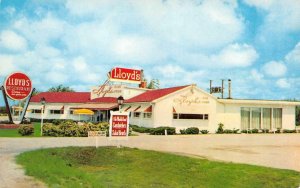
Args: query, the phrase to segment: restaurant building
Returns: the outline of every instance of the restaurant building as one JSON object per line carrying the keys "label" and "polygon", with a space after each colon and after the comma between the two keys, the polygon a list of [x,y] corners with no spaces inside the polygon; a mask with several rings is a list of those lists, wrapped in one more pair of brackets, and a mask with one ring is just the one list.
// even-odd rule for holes
{"label": "restaurant building", "polygon": [[[197,127],[201,130],[208,130],[211,134],[216,131],[219,123],[224,124],[224,129],[237,129],[241,130],[256,129],[262,130],[263,129],[273,130],[278,129],[295,129],[295,108],[300,102],[265,100],[224,99],[218,98],[193,84],[190,85],[151,90],[143,88],[134,88],[123,85],[117,85],[103,86],[92,88],[91,92],[44,92],[32,97],[26,117],[40,119],[42,115],[41,110],[43,107],[39,100],[44,97],[46,101],[43,116],[44,119],[59,119],[90,120],[96,122],[109,120],[111,110],[118,110],[117,97],[123,96],[125,101],[119,110],[130,112],[130,124],[133,124],[146,127],[156,127],[163,126],[176,127],[176,131],[190,127]],[[95,115],[76,115],[73,113],[75,109],[89,109],[93,111]]]}

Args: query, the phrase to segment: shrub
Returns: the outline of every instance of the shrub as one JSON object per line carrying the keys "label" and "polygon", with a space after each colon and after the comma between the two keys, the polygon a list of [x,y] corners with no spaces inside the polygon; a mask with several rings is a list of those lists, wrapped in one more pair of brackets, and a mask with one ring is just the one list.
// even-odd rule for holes
{"label": "shrub", "polygon": [[262,129],[262,131],[261,129],[262,133],[269,133],[269,129]]}
{"label": "shrub", "polygon": [[259,133],[259,130],[257,129],[253,129],[249,132],[254,133]]}
{"label": "shrub", "polygon": [[203,134],[208,134],[209,131],[207,130],[201,130],[199,131]]}
{"label": "shrub", "polygon": [[297,131],[295,129],[293,130],[284,129],[283,132],[284,133],[297,133]]}
{"label": "shrub", "polygon": [[176,131],[175,127],[156,127],[158,128],[153,128],[150,133],[152,135],[163,135],[165,134],[165,130],[167,130],[167,134],[169,135],[173,135],[177,132]]}
{"label": "shrub", "polygon": [[219,126],[216,132],[218,134],[223,134],[224,130],[223,131],[224,124],[220,123],[218,124]]}
{"label": "shrub", "polygon": [[186,131],[186,134],[199,134],[199,128],[195,127],[192,127],[188,128],[184,131]]}
{"label": "shrub", "polygon": [[141,133],[150,133],[152,130],[152,128],[142,127],[140,127],[136,125],[130,125],[130,128],[132,128],[132,132],[133,131]]}
{"label": "shrub", "polygon": [[82,125],[79,125],[72,121],[62,121],[61,124],[57,125],[46,123],[43,127],[43,135],[47,136],[51,136],[60,137],[58,136],[67,137],[87,137],[88,135],[88,131],[106,131],[108,137],[109,124],[106,122],[104,122],[96,124],[90,123],[86,123]]}
{"label": "shrub", "polygon": [[18,130],[18,133],[22,135],[23,136],[28,136],[33,134],[34,132],[34,127],[31,125],[22,125],[24,126],[20,126]]}
{"label": "shrub", "polygon": [[187,134],[186,131],[186,129],[182,129],[181,131],[180,129],[180,134]]}
{"label": "shrub", "polygon": [[278,129],[274,132],[277,133],[281,133],[281,129],[277,128]]}
{"label": "shrub", "polygon": [[226,128],[223,132],[223,133],[228,134],[232,134],[233,132],[233,130],[227,129]]}

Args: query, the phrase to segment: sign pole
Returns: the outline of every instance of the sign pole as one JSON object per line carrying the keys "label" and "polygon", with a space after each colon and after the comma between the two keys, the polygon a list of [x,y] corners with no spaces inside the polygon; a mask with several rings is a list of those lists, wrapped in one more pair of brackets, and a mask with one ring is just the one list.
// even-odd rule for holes
{"label": "sign pole", "polygon": [[1,88],[3,95],[6,107],[6,110],[8,114],[9,119],[9,123],[13,123],[13,121],[11,113],[9,106],[9,105],[5,91],[4,86],[1,86]]}

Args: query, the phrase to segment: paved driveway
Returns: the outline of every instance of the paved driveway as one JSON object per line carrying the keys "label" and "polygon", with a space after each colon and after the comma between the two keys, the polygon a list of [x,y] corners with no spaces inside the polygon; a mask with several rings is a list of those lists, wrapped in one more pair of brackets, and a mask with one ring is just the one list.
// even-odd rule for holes
{"label": "paved driveway", "polygon": [[[155,136],[143,135],[130,137],[128,141],[108,141],[105,137],[100,138],[98,144],[103,146],[108,145],[122,145],[130,147],[135,147],[145,149],[169,152],[215,160],[252,164],[277,168],[290,169],[300,171],[300,134],[258,134],[248,135],[243,134],[239,135],[206,135],[184,136]],[[21,152],[42,148],[70,146],[95,146],[95,138],[0,138],[0,187],[44,187],[42,183],[24,175],[24,172],[21,167],[15,164],[14,157]]]}

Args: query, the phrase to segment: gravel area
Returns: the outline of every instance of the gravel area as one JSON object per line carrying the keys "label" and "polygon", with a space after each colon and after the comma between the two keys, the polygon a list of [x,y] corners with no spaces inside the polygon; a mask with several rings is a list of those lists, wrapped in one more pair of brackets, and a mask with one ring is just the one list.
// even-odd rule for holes
{"label": "gravel area", "polygon": [[[119,145],[144,149],[161,151],[174,153],[213,160],[251,164],[300,171],[300,134],[258,134],[248,135],[244,134],[236,135],[197,135],[155,136],[143,135],[130,137],[127,141],[110,141],[104,137],[98,138],[98,146]],[[72,146],[95,146],[95,138],[0,138],[0,178],[0,188],[27,187],[45,187],[44,184],[28,176],[24,175],[24,171],[20,166],[15,163],[15,156],[22,152],[42,148]],[[299,181],[300,184],[300,176]]]}

